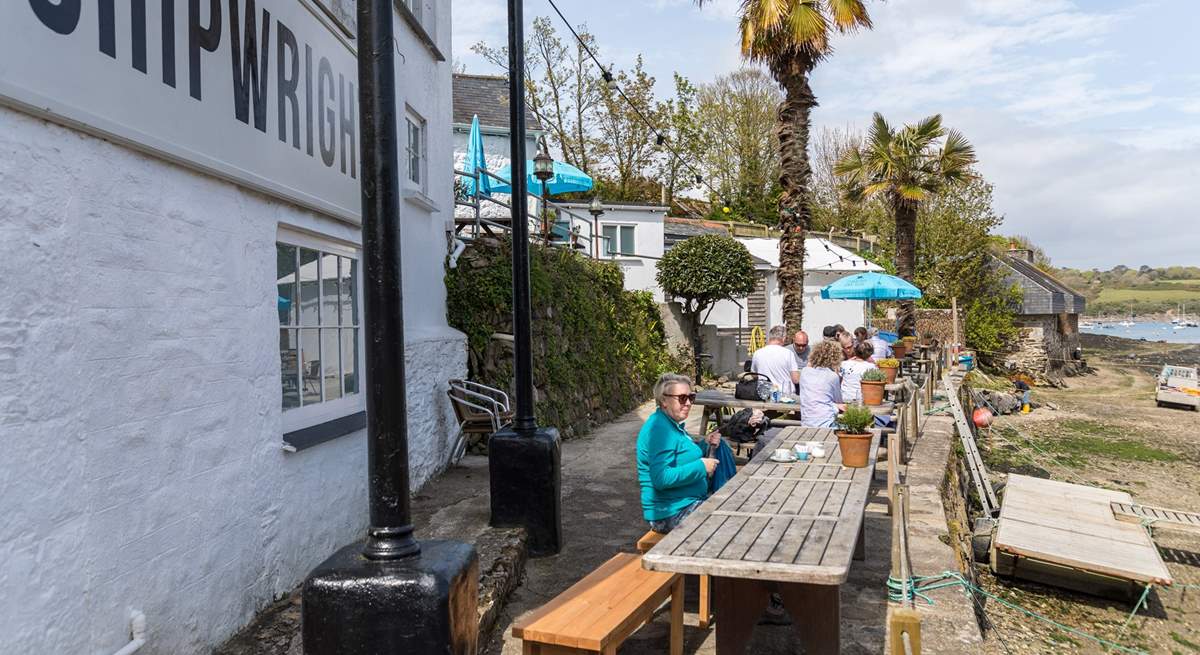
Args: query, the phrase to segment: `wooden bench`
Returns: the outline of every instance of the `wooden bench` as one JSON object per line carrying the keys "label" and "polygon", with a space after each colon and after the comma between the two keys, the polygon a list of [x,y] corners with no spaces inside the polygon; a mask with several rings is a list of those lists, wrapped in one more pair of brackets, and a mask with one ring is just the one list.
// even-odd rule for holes
{"label": "wooden bench", "polygon": [[670,597],[670,655],[681,655],[683,646],[683,598],[682,575],[649,571],[642,568],[640,555],[619,553],[546,604],[522,616],[513,624],[512,635],[523,640],[523,655],[562,655],[574,653],[599,653],[605,655],[615,655],[620,644],[642,625],[652,620],[655,610]]}
{"label": "wooden bench", "polygon": [[[698,625],[702,629],[707,629],[711,624],[712,615],[710,601],[710,575],[699,575]],[[636,547],[637,551],[643,555],[647,552],[667,535],[650,530],[637,540]]]}

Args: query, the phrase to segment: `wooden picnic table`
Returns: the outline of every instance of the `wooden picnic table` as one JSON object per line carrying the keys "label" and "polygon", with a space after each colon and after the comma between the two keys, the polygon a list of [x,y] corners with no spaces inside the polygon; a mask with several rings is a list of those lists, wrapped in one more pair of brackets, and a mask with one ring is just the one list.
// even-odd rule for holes
{"label": "wooden picnic table", "polygon": [[[710,389],[697,393],[695,405],[703,406],[701,422],[701,432],[707,431],[708,422],[715,417],[719,420],[726,409],[739,409],[746,408],[759,409],[765,412],[794,413],[797,421],[800,417],[800,401],[799,396],[792,394],[780,394],[793,400],[791,403],[737,399],[733,393],[721,390]],[[871,406],[872,414],[879,416],[891,415],[895,406],[893,402],[885,402],[876,406]]]}
{"label": "wooden picnic table", "polygon": [[[840,585],[845,582],[852,561],[864,555],[863,517],[879,444],[873,444],[865,468],[844,468],[833,429],[793,427],[783,429],[761,452],[643,557],[643,566],[649,570],[712,575],[717,655],[743,654],[750,635],[773,592],[779,592],[809,655],[840,652]],[[767,459],[772,450],[810,441],[823,441],[827,457],[809,461],[779,464]]]}

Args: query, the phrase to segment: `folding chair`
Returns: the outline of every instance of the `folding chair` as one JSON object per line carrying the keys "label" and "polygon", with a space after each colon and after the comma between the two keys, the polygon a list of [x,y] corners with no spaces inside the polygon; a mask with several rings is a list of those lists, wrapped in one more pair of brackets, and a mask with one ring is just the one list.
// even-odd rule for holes
{"label": "folding chair", "polygon": [[465,380],[453,379],[449,381],[450,388],[447,392],[459,423],[451,453],[451,464],[457,464],[465,454],[469,434],[478,434],[487,437],[494,433],[513,420],[513,416],[508,395],[504,391],[476,382]]}

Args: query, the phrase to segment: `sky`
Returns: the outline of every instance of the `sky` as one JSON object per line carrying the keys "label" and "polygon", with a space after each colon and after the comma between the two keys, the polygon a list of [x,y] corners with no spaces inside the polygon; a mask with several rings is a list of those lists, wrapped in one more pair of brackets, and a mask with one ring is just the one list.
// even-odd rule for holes
{"label": "sky", "polygon": [[[816,68],[811,84],[820,104],[813,114],[815,133],[824,127],[863,129],[876,110],[894,124],[914,122],[940,112],[947,126],[960,130],[976,147],[981,174],[994,185],[994,207],[1004,218],[1001,233],[1026,235],[1045,250],[1055,265],[1077,267],[1200,265],[1200,211],[1196,209],[1200,180],[1200,3],[1192,0],[866,0],[875,29],[834,38],[834,54]],[[602,60],[619,68],[629,67],[640,53],[649,72],[657,78],[659,96],[669,95],[673,71],[701,84],[742,66],[736,30],[739,0],[709,0],[701,10],[690,0],[555,0],[567,19],[595,34]],[[469,50],[473,43],[506,44],[506,4],[500,0],[453,0],[453,54],[470,73],[502,73]],[[526,0],[525,17],[551,16],[561,34],[568,34],[546,0]]]}

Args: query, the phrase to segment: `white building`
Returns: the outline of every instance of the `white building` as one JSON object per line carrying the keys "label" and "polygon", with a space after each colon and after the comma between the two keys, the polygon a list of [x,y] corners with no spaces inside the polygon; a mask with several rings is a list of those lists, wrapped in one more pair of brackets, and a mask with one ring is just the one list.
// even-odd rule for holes
{"label": "white building", "polygon": [[[804,308],[802,327],[812,338],[820,336],[823,326],[841,324],[848,329],[864,325],[865,301],[821,299],[819,290],[839,279],[853,274],[884,269],[844,249],[821,238],[806,238],[805,243]],[[706,323],[724,331],[760,326],[766,329],[783,323],[783,299],[777,276],[779,265],[779,240],[774,238],[737,238],[744,244],[756,260],[760,283],[754,294],[743,301],[740,316],[738,305],[730,301],[723,301],[716,304]]]}
{"label": "white building", "polygon": [[[0,653],[113,653],[130,641],[130,612],[143,611],[148,629],[144,655],[207,652],[248,622],[257,610],[290,590],[335,549],[362,536],[367,520],[366,457],[363,405],[357,103],[353,2],[349,0],[270,0],[200,3],[200,14],[190,17],[187,2],[144,3],[145,15],[134,21],[128,3],[118,3],[112,20],[101,16],[104,4],[37,1],[0,4],[0,58],[23,65],[0,67],[0,431]],[[466,375],[465,338],[447,325],[443,269],[452,210],[450,2],[395,2],[396,87],[401,111],[405,311],[412,484],[417,487],[445,466],[454,426],[445,380]]]}
{"label": "white building", "polygon": [[656,280],[657,269],[656,265],[664,251],[664,219],[669,208],[664,206],[615,203],[604,203],[605,211],[598,219],[598,230],[593,227],[587,204],[565,203],[565,208],[585,219],[573,222],[579,228],[582,243],[592,244],[592,248],[603,258],[610,258],[621,266],[625,279],[625,290],[650,291],[657,302],[664,302],[663,293]]}

